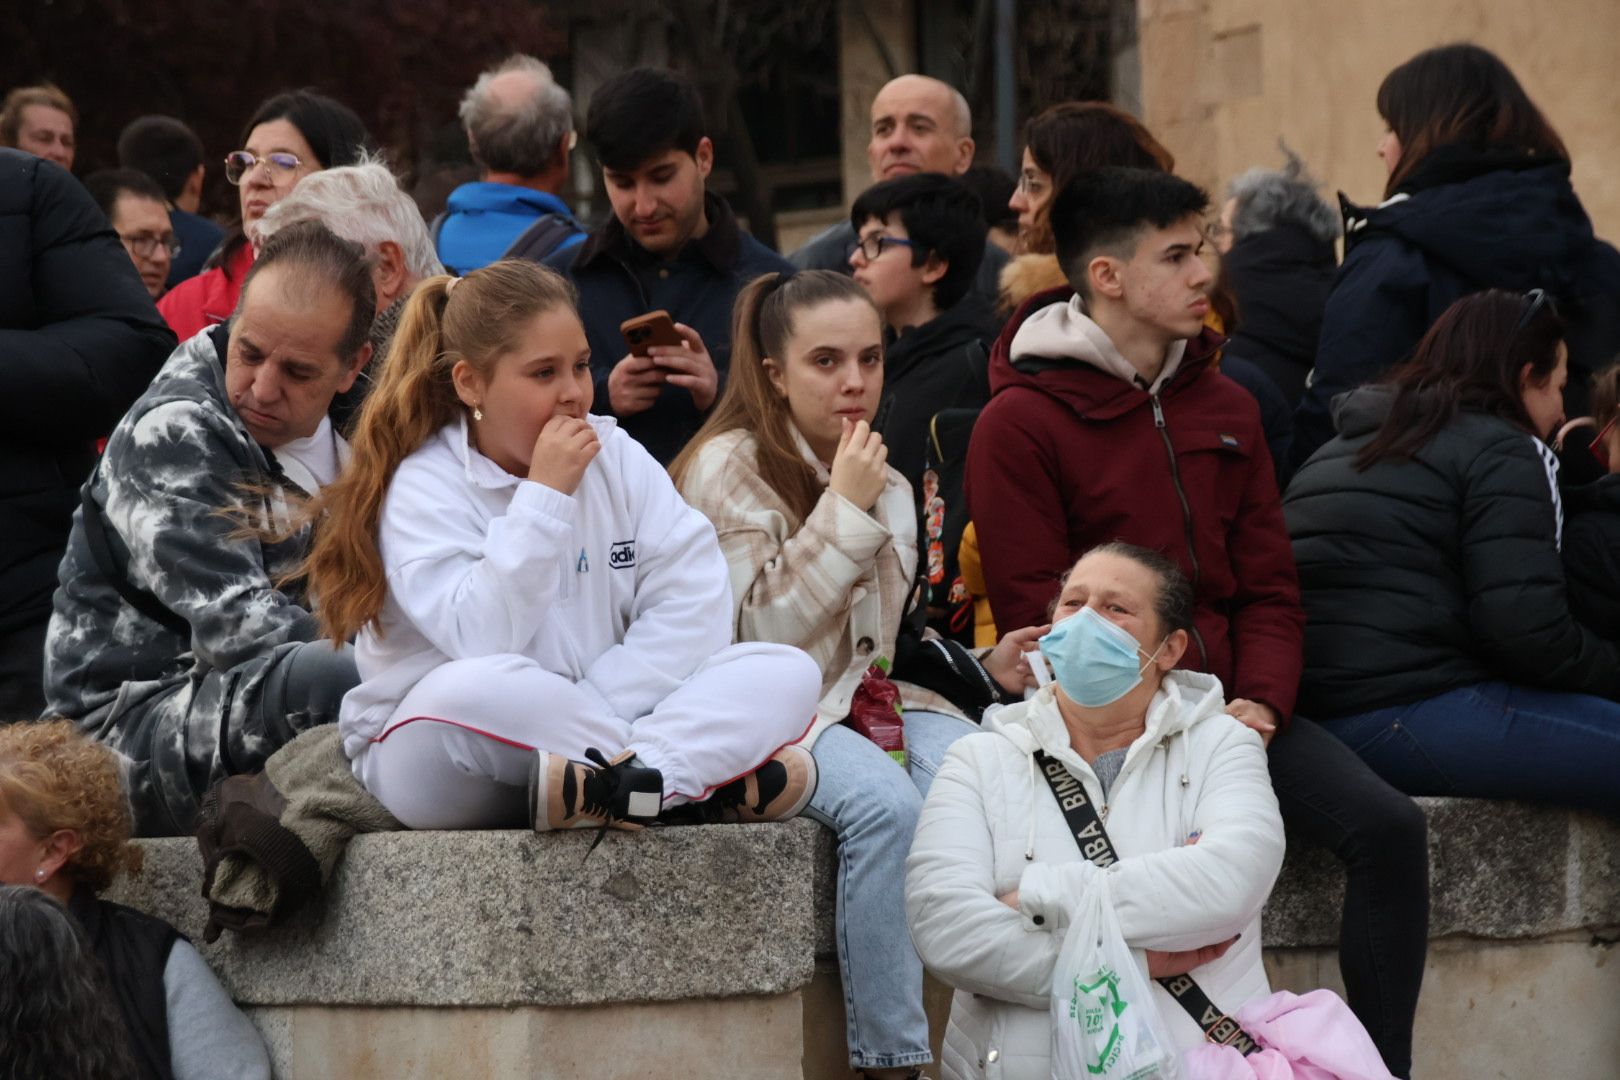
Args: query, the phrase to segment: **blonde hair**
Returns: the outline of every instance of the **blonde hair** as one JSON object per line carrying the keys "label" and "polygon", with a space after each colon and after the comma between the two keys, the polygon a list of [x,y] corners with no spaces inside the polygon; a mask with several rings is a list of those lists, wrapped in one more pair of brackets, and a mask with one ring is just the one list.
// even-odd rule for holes
{"label": "blonde hair", "polygon": [[95,893],[105,889],[122,871],[139,869],[142,853],[130,843],[132,819],[121,781],[118,763],[112,751],[82,734],[71,721],[57,719],[0,726],[0,804],[22,821],[29,832],[42,839],[60,830],[73,830],[79,837],[83,846],[66,860],[64,875]]}
{"label": "blonde hair", "polygon": [[1620,410],[1620,360],[1600,370],[1591,377],[1590,390],[1591,412],[1599,431],[1614,419]]}
{"label": "blonde hair", "polygon": [[515,348],[521,326],[539,314],[560,307],[575,310],[574,288],[560,275],[526,259],[499,260],[460,279],[441,274],[423,281],[411,295],[350,439],[351,459],[338,478],[305,506],[305,519],[318,522],[309,553],[294,575],[305,577],[323,632],[335,642],[347,641],[363,627],[377,624],[386,594],[386,580],[378,540],[380,516],[387,489],[399,464],[439,430],[467,412],[453,387],[452,369],[463,360],[487,380],[499,356]]}
{"label": "blonde hair", "polygon": [[79,125],[79,114],[71,99],[58,87],[50,83],[16,88],[8,93],[0,107],[0,145],[15,147],[21,130],[23,110],[30,106],[43,106],[55,109],[68,115],[75,131]]}

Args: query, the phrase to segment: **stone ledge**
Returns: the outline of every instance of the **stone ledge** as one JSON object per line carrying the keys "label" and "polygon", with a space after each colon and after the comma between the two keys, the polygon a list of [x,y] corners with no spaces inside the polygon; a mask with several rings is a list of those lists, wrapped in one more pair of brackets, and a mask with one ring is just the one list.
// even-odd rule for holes
{"label": "stone ledge", "polygon": [[540,836],[525,832],[426,832],[365,835],[354,840],[319,906],[272,933],[248,937],[227,934],[211,947],[200,944],[206,906],[200,895],[201,860],[191,839],[145,841],[145,871],[109,892],[109,897],[166,918],[194,939],[236,1001],[251,1005],[485,1006],[572,1005],[782,994],[807,985],[814,971],[812,875],[819,825],[802,821],[779,825],[657,829],[637,834],[609,833],[589,856],[592,833]]}
{"label": "stone ledge", "polygon": [[[782,825],[658,829],[636,834],[610,833],[587,858],[593,836],[579,833],[541,837],[525,832],[403,833],[362,836],[354,842],[321,905],[278,932],[245,939],[229,935],[203,951],[235,998],[249,1005],[485,1006],[578,1005],[789,993],[810,983],[817,958],[832,958],[837,861],[831,833],[806,819]],[[1432,938],[1461,935],[1506,940],[1598,931],[1620,926],[1620,827],[1600,816],[1515,803],[1419,799],[1430,820]],[[1344,874],[1325,850],[1292,850],[1264,917],[1266,946],[1331,948],[1338,940]],[[145,841],[148,869],[110,895],[164,917],[198,940],[206,910],[200,896],[200,861],[192,840]]]}

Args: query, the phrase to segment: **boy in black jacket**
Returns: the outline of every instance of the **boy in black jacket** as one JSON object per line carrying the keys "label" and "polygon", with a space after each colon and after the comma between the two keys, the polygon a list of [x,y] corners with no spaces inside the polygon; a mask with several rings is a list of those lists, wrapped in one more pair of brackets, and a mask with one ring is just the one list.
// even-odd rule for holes
{"label": "boy in black jacket", "polygon": [[850,257],[854,277],[870,294],[886,324],[884,393],[876,418],[893,466],[907,478],[917,498],[920,518],[921,561],[928,579],[930,620],[941,632],[966,639],[970,630],[967,592],[959,580],[957,553],[968,518],[961,491],[961,467],[973,418],[988,400],[988,348],[1000,329],[1000,320],[972,288],[983,254],[987,229],[977,195],[956,180],[937,173],[920,173],[878,183],[861,194],[852,205],[851,221],[859,240]]}
{"label": "boy in black jacket", "polygon": [[1578,622],[1604,638],[1620,642],[1620,423],[1620,364],[1611,365],[1595,375],[1591,383],[1592,413],[1599,433],[1591,450],[1606,463],[1607,473],[1595,482],[1567,491],[1566,506],[1569,515],[1562,546],[1571,609]]}

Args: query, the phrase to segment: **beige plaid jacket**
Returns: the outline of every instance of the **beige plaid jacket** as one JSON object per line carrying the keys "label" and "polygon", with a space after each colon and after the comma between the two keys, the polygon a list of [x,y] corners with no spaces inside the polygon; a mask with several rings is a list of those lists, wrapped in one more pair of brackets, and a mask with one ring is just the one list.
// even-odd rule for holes
{"label": "beige plaid jacket", "polygon": [[[863,673],[878,656],[893,657],[897,632],[913,580],[918,556],[915,510],[909,483],[891,467],[884,491],[869,514],[827,489],[803,524],[794,528],[786,504],[757,471],[753,436],[735,430],[715,437],[698,453],[680,489],[684,498],[713,522],[729,566],[735,614],[734,640],[775,642],[797,646],[811,655],[823,670],[823,694],[807,745],[825,728],[846,718]],[[960,716],[961,712],[941,696],[901,682],[903,706]],[[825,483],[831,477],[800,436],[800,448]]]}

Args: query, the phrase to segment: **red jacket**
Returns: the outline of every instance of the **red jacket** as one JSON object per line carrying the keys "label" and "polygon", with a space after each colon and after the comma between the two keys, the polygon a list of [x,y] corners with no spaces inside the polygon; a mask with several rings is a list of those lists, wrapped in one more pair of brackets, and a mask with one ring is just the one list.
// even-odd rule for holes
{"label": "red jacket", "polygon": [[254,261],[255,254],[251,243],[242,243],[227,262],[184,281],[164,295],[158,302],[158,310],[182,343],[201,330],[227,320],[234,311],[246,273]]}
{"label": "red jacket", "polygon": [[1292,713],[1301,673],[1304,618],[1291,547],[1257,406],[1251,395],[1212,367],[1223,339],[1208,328],[1188,342],[1180,366],[1155,398],[1146,390],[1075,356],[1011,360],[1012,339],[1034,311],[1074,295],[1066,288],[1036,294],[1007,323],[991,354],[991,398],[974,427],[964,479],[996,623],[1003,631],[1044,622],[1063,575],[1087,549],[1114,539],[1162,551],[1178,562],[1196,590],[1195,635],[1181,665],[1219,676],[1229,697],[1261,701],[1285,719]]}

